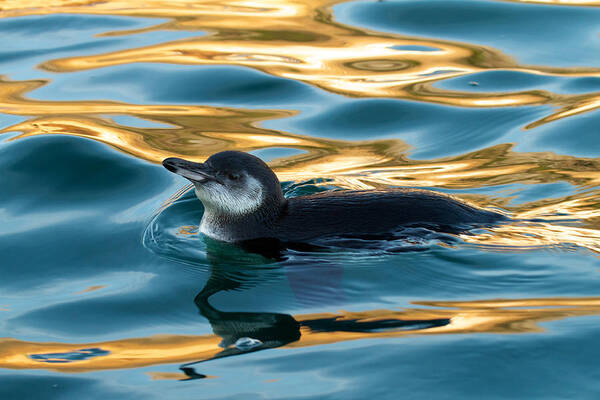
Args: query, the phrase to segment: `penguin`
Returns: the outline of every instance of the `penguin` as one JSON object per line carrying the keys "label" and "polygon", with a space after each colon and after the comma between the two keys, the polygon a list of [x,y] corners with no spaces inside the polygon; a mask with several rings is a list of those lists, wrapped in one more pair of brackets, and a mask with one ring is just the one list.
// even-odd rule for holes
{"label": "penguin", "polygon": [[448,195],[428,190],[404,188],[329,191],[310,195],[285,198],[278,178],[265,162],[253,155],[238,151],[222,151],[211,156],[202,164],[178,158],[166,158],[162,165],[168,170],[186,178],[193,183],[196,195],[205,207],[198,231],[209,237],[221,241],[234,243],[264,239],[271,239],[286,243],[308,243],[329,237],[375,238],[391,234],[405,227],[422,227],[443,233],[456,233],[480,226],[496,224],[509,219],[502,214],[469,205]]}

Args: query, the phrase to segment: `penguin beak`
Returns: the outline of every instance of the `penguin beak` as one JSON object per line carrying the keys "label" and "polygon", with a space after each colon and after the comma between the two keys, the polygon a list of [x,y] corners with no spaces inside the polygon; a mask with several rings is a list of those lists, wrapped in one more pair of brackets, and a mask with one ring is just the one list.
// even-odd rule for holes
{"label": "penguin beak", "polygon": [[197,163],[178,158],[172,157],[163,160],[162,164],[169,171],[180,175],[194,183],[203,183],[210,180],[220,182],[216,177],[214,171],[204,163]]}

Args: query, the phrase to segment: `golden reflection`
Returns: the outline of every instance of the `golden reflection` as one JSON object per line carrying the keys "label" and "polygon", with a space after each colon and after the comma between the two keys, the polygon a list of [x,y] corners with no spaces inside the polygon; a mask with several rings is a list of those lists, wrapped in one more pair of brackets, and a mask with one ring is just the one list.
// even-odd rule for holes
{"label": "golden reflection", "polygon": [[117,114],[138,115],[142,117],[165,116],[173,115],[177,117],[192,116],[221,117],[235,117],[237,113],[226,108],[194,106],[162,105],[138,105],[109,101],[49,101],[30,99],[24,95],[47,84],[47,80],[11,81],[0,75],[0,112],[8,114],[31,116],[45,116],[99,114]]}
{"label": "golden reflection", "polygon": [[[30,115],[36,117],[0,130],[0,133],[18,131],[23,133],[9,140],[45,134],[65,134],[94,139],[112,146],[136,157],[158,163],[168,154],[198,160],[225,148],[245,150],[254,149],[249,143],[256,145],[256,138],[263,138],[263,143],[269,143],[269,137],[281,137],[277,132],[259,128],[255,126],[259,121],[292,116],[296,112],[279,110],[247,110],[222,107],[186,106],[169,105],[165,106],[139,105],[105,101],[48,101],[29,99],[25,97],[25,93],[40,87],[48,82],[42,81],[11,81],[0,79],[0,112],[17,115]],[[123,114],[165,124],[173,128],[138,128],[120,125],[111,120],[109,115]],[[240,143],[239,138],[245,134],[254,135],[255,139]],[[320,146],[315,142],[306,139],[300,143],[309,146]],[[211,130],[205,131],[208,126]]]}
{"label": "golden reflection", "polygon": [[[512,207],[515,212],[515,218],[522,221],[531,221],[529,222],[518,222],[501,227],[495,227],[492,231],[502,232],[504,236],[510,232],[514,233],[513,240],[520,238],[524,247],[533,240],[547,241],[548,244],[573,244],[597,251],[600,245],[600,192],[595,189],[556,198],[548,198]],[[588,178],[590,174],[582,174]]]}
{"label": "golden reflection", "polygon": [[549,246],[571,247],[576,246],[600,253],[600,231],[596,229],[590,229],[578,227],[553,224],[552,223],[526,223],[510,224],[489,228],[489,232],[475,235],[461,235],[462,239],[469,243],[487,246],[491,246],[495,249],[503,249],[509,251],[518,251],[529,248],[535,248]]}
{"label": "golden reflection", "polygon": [[564,118],[596,110],[600,107],[600,96],[597,92],[584,95],[562,96],[563,99],[562,104],[563,106],[557,111],[548,116],[526,125],[524,129],[532,129],[541,125]]}
{"label": "golden reflection", "polygon": [[[30,1],[25,6],[19,1],[4,1],[0,7],[0,17],[61,13],[100,14],[140,17],[169,18],[167,22],[139,29],[104,33],[100,36],[131,35],[153,31],[170,30],[209,32],[205,35],[107,53],[50,60],[40,66],[54,72],[65,72],[142,62],[200,65],[231,65],[249,67],[272,75],[303,82],[334,92],[350,96],[400,98],[465,107],[498,107],[532,105],[549,105],[560,108],[550,117],[544,118],[528,126],[533,127],[546,122],[595,108],[597,93],[582,95],[561,95],[541,90],[531,90],[500,93],[444,90],[432,87],[433,83],[446,79],[491,70],[508,70],[540,75],[552,75],[569,77],[600,76],[599,68],[561,68],[521,65],[500,51],[489,47],[432,38],[422,38],[374,31],[341,24],[335,21],[331,8],[343,0],[325,0],[185,1],[156,0],[145,2],[120,1],[100,2],[93,0],[69,1],[54,0],[49,3]],[[550,4],[596,5],[596,1],[574,1],[530,0]],[[429,51],[417,50],[425,46]]]}
{"label": "golden reflection", "polygon": [[495,250],[514,251],[547,247],[560,247],[564,249],[578,247],[600,253],[600,213],[598,191],[594,191],[581,193],[560,198],[546,199],[513,207],[515,222],[491,227],[484,232],[475,234],[471,233],[459,235],[467,243],[491,247]]}
{"label": "golden reflection", "polygon": [[[36,117],[4,128],[0,132],[23,132],[10,140],[45,134],[74,135],[98,140],[139,158],[158,163],[167,156],[178,156],[200,161],[216,152],[228,149],[248,151],[273,147],[287,147],[306,151],[305,153],[277,160],[271,164],[282,180],[302,180],[325,178],[342,187],[355,188],[390,186],[434,186],[460,189],[521,182],[525,184],[546,183],[566,180],[575,186],[594,186],[600,179],[600,160],[592,158],[579,158],[549,153],[514,153],[510,144],[498,145],[463,155],[435,160],[416,161],[408,159],[409,145],[398,139],[348,141],[306,136],[263,128],[259,125],[267,120],[294,116],[297,112],[284,110],[238,109],[223,107],[193,106],[152,106],[103,101],[47,101],[26,98],[26,93],[48,83],[44,81],[12,81],[0,79],[0,112]],[[119,124],[111,119],[110,115],[129,115],[168,126],[159,128],[138,128]]]}
{"label": "golden reflection", "polygon": [[[400,310],[372,310],[368,311],[312,314],[297,315],[293,317],[300,324],[301,336],[298,341],[288,343],[283,347],[305,347],[370,338],[397,338],[405,336],[424,335],[482,333],[495,333],[512,334],[544,331],[538,323],[567,318],[600,314],[600,297],[595,297],[570,298],[497,299],[491,300],[446,302],[436,301],[414,303],[417,307]],[[219,345],[221,338],[213,334],[201,335],[164,335],[90,343],[58,343],[30,342],[9,338],[0,339],[0,368],[17,369],[46,369],[63,372],[80,372],[141,367],[161,364],[208,360],[224,350]],[[312,328],[324,321],[332,326],[344,326],[349,322],[356,326],[373,324],[379,321],[424,321],[449,319],[448,324],[421,329],[393,329],[381,331],[327,331]],[[111,353],[87,359],[63,363],[49,363],[29,358],[35,354],[49,354],[74,352],[89,348],[97,348]],[[185,377],[180,374],[151,373],[152,379],[179,379]]]}

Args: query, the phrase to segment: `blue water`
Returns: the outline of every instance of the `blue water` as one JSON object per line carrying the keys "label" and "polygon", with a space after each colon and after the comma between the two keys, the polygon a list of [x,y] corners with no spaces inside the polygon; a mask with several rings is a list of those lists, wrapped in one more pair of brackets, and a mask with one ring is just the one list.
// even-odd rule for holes
{"label": "blue water", "polygon": [[[597,7],[502,1],[384,1],[211,3],[154,2],[150,5],[56,1],[47,9],[26,1],[0,6],[0,252],[0,399],[443,399],[484,398],[597,399],[599,394],[600,240],[600,142],[597,138],[600,98],[600,42]],[[278,174],[288,198],[328,190],[406,186],[447,192],[478,206],[499,210],[520,221],[463,235],[442,235],[422,229],[408,230],[396,241],[340,243],[332,240],[322,249],[286,250],[278,261],[200,235],[197,226],[204,210],[184,179],[165,170],[159,161],[172,155],[199,161],[225,149],[248,151],[268,161]]]}

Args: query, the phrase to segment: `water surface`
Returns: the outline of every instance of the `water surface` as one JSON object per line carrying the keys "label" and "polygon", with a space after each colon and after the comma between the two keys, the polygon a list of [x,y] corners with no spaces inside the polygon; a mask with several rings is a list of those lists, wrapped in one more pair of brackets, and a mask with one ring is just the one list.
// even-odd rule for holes
{"label": "water surface", "polygon": [[[194,398],[226,399],[503,398],[597,398],[600,319],[600,210],[600,147],[597,135],[600,100],[600,3],[593,1],[317,1],[148,1],[143,4],[117,1],[7,1],[0,5],[0,164],[0,249],[0,397],[8,399],[171,399]],[[333,242],[323,251],[288,250],[278,262],[201,236],[196,229],[203,210],[184,179],[161,168],[160,161],[170,155],[200,161],[217,151],[236,149],[251,152],[271,163],[289,197],[325,190],[412,187],[443,191],[482,207],[501,210],[519,221],[461,235],[441,235],[422,230],[408,231],[400,240],[345,247]]]}

